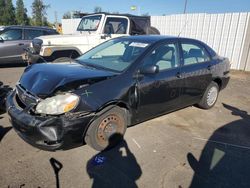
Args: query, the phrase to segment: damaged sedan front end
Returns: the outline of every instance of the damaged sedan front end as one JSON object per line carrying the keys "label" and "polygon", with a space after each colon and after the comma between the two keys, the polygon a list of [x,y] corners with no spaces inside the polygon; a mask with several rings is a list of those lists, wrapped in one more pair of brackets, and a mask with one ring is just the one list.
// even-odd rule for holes
{"label": "damaged sedan front end", "polygon": [[[47,64],[38,64],[27,67],[19,82],[12,93],[8,96],[6,104],[8,113],[12,124],[19,136],[32,145],[41,149],[47,150],[68,149],[82,145],[84,143],[83,136],[89,124],[95,118],[95,112],[93,107],[97,106],[95,101],[90,102],[90,97],[85,97],[86,92],[85,88],[90,85],[99,81],[109,78],[113,74],[105,74],[101,71],[97,71],[92,69],[81,68],[83,66],[72,62],[72,64],[55,64],[51,65]],[[74,70],[79,69],[77,74],[69,76],[71,71],[76,71]],[[90,73],[92,76],[86,77]],[[63,71],[64,68],[68,70]],[[50,82],[46,84],[47,80]]]}
{"label": "damaged sedan front end", "polygon": [[67,149],[78,146],[82,145],[83,140],[78,138],[82,138],[82,134],[90,121],[94,117],[94,113],[89,112],[73,113],[58,116],[46,115],[34,115],[33,110],[34,105],[27,106],[23,110],[22,108],[16,90],[8,96],[7,110],[11,118],[11,122],[14,128],[20,137],[24,139],[25,141],[38,148],[46,150]]}

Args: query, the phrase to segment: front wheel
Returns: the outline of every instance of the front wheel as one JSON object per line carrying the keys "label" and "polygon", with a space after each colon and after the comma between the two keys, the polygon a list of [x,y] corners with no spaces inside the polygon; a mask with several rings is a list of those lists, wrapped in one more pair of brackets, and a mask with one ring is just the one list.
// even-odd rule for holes
{"label": "front wheel", "polygon": [[127,111],[126,109],[115,106],[110,106],[100,111],[102,112],[98,113],[99,117],[98,117],[93,121],[89,127],[85,136],[85,142],[94,149],[100,151],[113,147],[121,141],[126,130],[128,122],[127,115]]}
{"label": "front wheel", "polygon": [[217,100],[219,92],[219,88],[217,83],[213,81],[212,81],[207,88],[201,100],[198,104],[198,106],[204,109],[208,109],[212,108],[215,104]]}

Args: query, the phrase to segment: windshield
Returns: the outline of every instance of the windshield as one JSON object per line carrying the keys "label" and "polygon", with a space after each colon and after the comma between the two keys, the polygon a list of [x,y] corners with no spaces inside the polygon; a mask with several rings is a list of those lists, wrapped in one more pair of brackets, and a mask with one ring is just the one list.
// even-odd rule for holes
{"label": "windshield", "polygon": [[77,29],[77,31],[96,31],[98,29],[99,23],[101,19],[102,16],[100,15],[95,15],[97,16],[93,16],[83,17]]}
{"label": "windshield", "polygon": [[138,57],[147,49],[149,45],[148,43],[132,41],[133,40],[128,40],[120,38],[121,39],[116,39],[110,40],[92,49],[78,58],[77,60],[89,66],[93,66],[93,67],[106,69],[117,72],[121,72],[125,70],[128,66],[132,64],[136,59]]}

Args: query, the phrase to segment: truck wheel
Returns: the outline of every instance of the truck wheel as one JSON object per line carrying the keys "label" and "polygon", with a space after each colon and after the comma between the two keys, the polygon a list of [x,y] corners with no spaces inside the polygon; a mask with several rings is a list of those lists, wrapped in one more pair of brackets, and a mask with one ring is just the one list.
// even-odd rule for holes
{"label": "truck wheel", "polygon": [[207,88],[201,100],[198,104],[199,107],[204,109],[208,109],[212,108],[215,104],[217,100],[219,92],[219,88],[217,83],[213,81],[212,81]]}
{"label": "truck wheel", "polygon": [[64,62],[69,63],[73,60],[72,59],[68,57],[61,57],[59,58],[58,58],[52,61],[54,62],[51,63],[60,63]]}
{"label": "truck wheel", "polygon": [[146,34],[157,35],[161,34],[160,33],[158,29],[154,27],[150,26],[147,28],[147,33]]}
{"label": "truck wheel", "polygon": [[128,121],[127,117],[127,110],[123,108],[121,108],[117,106],[109,106],[101,111],[98,115],[100,117],[98,117],[93,121],[89,127],[85,136],[85,142],[94,149],[100,151],[105,150],[103,149],[111,148],[118,144],[121,141],[126,130]]}

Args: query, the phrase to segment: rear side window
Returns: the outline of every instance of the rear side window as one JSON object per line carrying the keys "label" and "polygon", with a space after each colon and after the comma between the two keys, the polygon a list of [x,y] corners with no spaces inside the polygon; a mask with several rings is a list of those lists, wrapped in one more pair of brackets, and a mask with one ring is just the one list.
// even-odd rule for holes
{"label": "rear side window", "polygon": [[35,38],[35,37],[39,37],[39,36],[43,35],[43,30],[36,30],[28,29],[30,30],[25,29],[24,36],[25,40],[31,40]]}
{"label": "rear side window", "polygon": [[0,35],[1,38],[6,41],[17,40],[22,40],[22,29],[8,29],[10,30],[3,31]]}
{"label": "rear side window", "polygon": [[126,34],[128,24],[128,20],[125,18],[114,18],[108,17],[105,24],[104,29],[104,33],[107,34]]}
{"label": "rear side window", "polygon": [[197,44],[189,43],[182,43],[182,49],[183,53],[184,65],[188,65],[200,63],[206,62],[210,60],[210,58],[205,49],[201,46]]}

